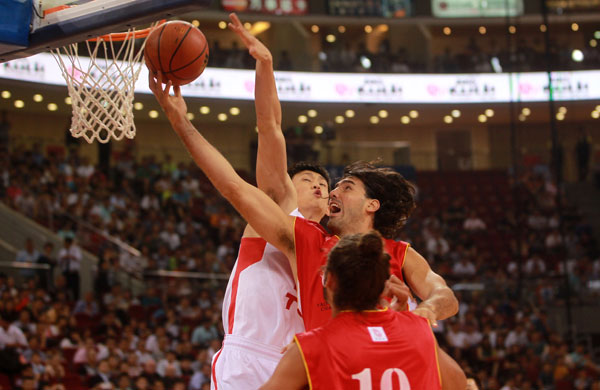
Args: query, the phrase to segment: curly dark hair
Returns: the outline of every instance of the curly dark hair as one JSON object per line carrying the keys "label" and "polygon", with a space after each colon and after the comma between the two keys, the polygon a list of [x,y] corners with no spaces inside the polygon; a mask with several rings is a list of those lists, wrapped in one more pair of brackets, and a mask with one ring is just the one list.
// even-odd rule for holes
{"label": "curly dark hair", "polygon": [[359,161],[347,166],[344,170],[342,179],[350,177],[355,177],[359,179],[363,182],[367,197],[371,199],[377,199],[380,203],[380,208],[376,212],[374,218],[374,228],[381,233],[383,237],[391,239],[396,238],[400,230],[407,220],[415,207],[415,189],[413,185],[397,172],[390,168],[376,166],[371,163],[363,161]]}
{"label": "curly dark hair", "polygon": [[288,175],[292,178],[300,172],[305,171],[311,171],[316,173],[320,175],[325,179],[327,183],[328,191],[331,190],[331,180],[328,172],[325,168],[318,164],[303,161],[295,164],[288,169]]}
{"label": "curly dark hair", "polygon": [[344,236],[329,253],[325,271],[330,275],[334,275],[337,281],[337,288],[333,294],[333,302],[338,309],[360,311],[372,309],[378,304],[380,296],[390,275],[389,268],[390,256],[384,252],[384,244],[381,236],[376,230],[368,233]]}

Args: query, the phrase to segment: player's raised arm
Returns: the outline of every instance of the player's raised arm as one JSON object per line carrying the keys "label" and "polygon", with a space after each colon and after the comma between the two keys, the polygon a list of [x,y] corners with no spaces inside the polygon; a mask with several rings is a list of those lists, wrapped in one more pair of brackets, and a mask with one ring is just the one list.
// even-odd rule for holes
{"label": "player's raised arm", "polygon": [[161,74],[154,76],[150,72],[149,77],[149,85],[170,122],[173,128],[184,144],[196,163],[204,172],[216,189],[229,201],[263,238],[275,246],[291,259],[295,257],[294,230],[294,218],[285,214],[279,206],[262,191],[246,182],[238,175],[230,164],[197,130],[186,117],[187,108],[178,86],[174,86],[174,96],[169,94],[172,85],[170,81],[163,89]]}
{"label": "player's raised arm", "polygon": [[439,320],[445,319],[454,315],[458,312],[458,301],[453,292],[448,286],[443,278],[432,270],[427,262],[418,252],[410,247],[407,252],[403,270],[406,282],[419,298],[424,301],[412,312],[427,318],[434,324]]}
{"label": "player's raised arm", "polygon": [[255,85],[255,104],[258,132],[258,150],[256,168],[256,175],[258,187],[265,192],[279,204],[287,213],[297,207],[297,193],[287,173],[287,161],[285,140],[281,128],[282,115],[273,70],[273,58],[268,48],[264,45],[243,26],[236,14],[232,13],[230,19],[229,28],[238,35],[256,62]]}

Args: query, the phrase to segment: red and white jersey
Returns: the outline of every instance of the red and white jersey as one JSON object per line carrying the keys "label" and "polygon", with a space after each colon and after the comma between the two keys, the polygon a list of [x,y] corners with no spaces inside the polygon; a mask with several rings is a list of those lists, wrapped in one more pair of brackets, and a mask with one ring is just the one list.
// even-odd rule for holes
{"label": "red and white jersey", "polygon": [[390,310],[382,311],[342,312],[324,326],[296,336],[295,340],[301,351],[311,390],[441,390],[441,381],[437,357],[436,343],[428,321],[409,312],[397,312]]}
{"label": "red and white jersey", "polygon": [[[292,272],[287,258],[283,253],[261,238],[247,238],[242,238],[237,260],[231,274],[224,297],[222,317],[225,333],[249,339],[260,343],[278,347],[283,347],[291,342],[295,334],[304,331],[304,325],[298,309],[297,294]],[[300,216],[299,212],[295,210],[291,215]]]}
{"label": "red and white jersey", "polygon": [[[300,218],[295,219],[295,242],[298,277],[298,282],[300,305],[305,328],[308,331],[323,325],[328,322],[331,317],[331,308],[324,298],[321,275],[321,267],[326,264],[328,254],[338,241],[339,237],[328,233],[317,223]],[[390,263],[390,273],[395,275],[403,281],[402,269],[409,244],[405,242],[385,239],[385,251],[391,256]]]}

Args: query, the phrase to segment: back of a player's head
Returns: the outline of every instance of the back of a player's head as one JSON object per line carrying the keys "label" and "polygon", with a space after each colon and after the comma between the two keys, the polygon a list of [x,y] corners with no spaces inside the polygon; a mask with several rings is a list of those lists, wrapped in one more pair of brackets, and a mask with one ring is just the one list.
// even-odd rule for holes
{"label": "back of a player's head", "polygon": [[328,188],[328,192],[331,188],[331,180],[329,174],[325,168],[318,164],[309,162],[303,162],[298,162],[288,169],[288,175],[292,178],[297,174],[303,171],[311,171],[316,173],[322,176],[326,180]]}
{"label": "back of a player's head", "polygon": [[367,233],[344,236],[329,253],[326,271],[329,275],[333,275],[338,283],[333,296],[333,303],[338,309],[359,311],[373,309],[378,303],[386,282],[389,277],[389,264],[390,256],[384,252],[384,246],[381,235],[375,231]]}
{"label": "back of a player's head", "polygon": [[386,238],[395,238],[415,207],[415,190],[413,185],[397,172],[390,168],[378,167],[369,162],[359,161],[345,167],[342,178],[355,177],[359,179],[363,182],[367,197],[371,199],[376,199],[380,202],[380,207],[375,213],[373,227],[378,231]]}

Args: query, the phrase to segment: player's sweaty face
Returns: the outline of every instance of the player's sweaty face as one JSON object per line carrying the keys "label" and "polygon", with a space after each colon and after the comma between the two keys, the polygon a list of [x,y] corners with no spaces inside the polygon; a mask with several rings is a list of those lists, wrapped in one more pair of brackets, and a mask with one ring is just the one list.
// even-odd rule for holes
{"label": "player's sweaty face", "polygon": [[305,170],[298,173],[291,179],[297,191],[298,207],[302,210],[319,207],[322,211],[323,216],[326,214],[329,195],[327,181],[320,175],[312,171]]}
{"label": "player's sweaty face", "polygon": [[361,180],[355,177],[347,177],[338,182],[335,189],[331,191],[329,202],[329,218],[328,227],[337,234],[342,233],[346,230],[348,226],[354,224],[362,218],[367,217],[364,207],[367,199],[364,185]]}

